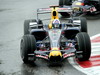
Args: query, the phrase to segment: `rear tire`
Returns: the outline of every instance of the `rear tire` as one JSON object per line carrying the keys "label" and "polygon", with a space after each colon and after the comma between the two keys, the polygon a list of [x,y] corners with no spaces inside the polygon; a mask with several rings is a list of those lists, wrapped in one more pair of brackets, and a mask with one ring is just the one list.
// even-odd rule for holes
{"label": "rear tire", "polygon": [[[76,38],[77,43],[76,48],[76,52],[81,51],[83,52],[81,53],[77,53],[76,56],[77,57],[79,61],[84,61],[89,60],[91,53],[91,45],[90,38],[88,34],[84,32],[80,32],[82,33],[78,33],[75,38]],[[83,57],[78,57],[81,55]]]}
{"label": "rear tire", "polygon": [[24,23],[24,35],[29,34],[30,34],[29,30],[29,26],[30,22],[38,22],[34,19],[29,19],[31,20],[25,20]]}
{"label": "rear tire", "polygon": [[[59,6],[67,5],[67,6],[71,5],[71,0],[59,0]],[[69,16],[71,15],[66,12],[62,12],[60,13],[62,17],[71,17]]]}
{"label": "rear tire", "polygon": [[65,0],[59,0],[59,6],[63,6],[63,1]]}
{"label": "rear tire", "polygon": [[63,5],[68,5],[66,6],[72,5],[72,0],[63,0]]}
{"label": "rear tire", "polygon": [[99,9],[98,9],[100,12],[100,0],[98,1],[99,7]]}
{"label": "rear tire", "polygon": [[78,20],[80,20],[80,24],[81,28],[80,30],[81,32],[85,32],[88,33],[87,26],[87,22],[86,18],[82,17],[78,18],[79,17],[74,17],[72,21],[72,19],[69,19],[68,23],[73,23],[73,21]]}
{"label": "rear tire", "polygon": [[88,32],[87,27],[87,22],[86,18],[82,17],[80,18],[81,24],[81,32],[86,32],[87,33]]}
{"label": "rear tire", "polygon": [[[32,35],[24,35],[21,41],[20,51],[21,53],[21,57],[24,63],[29,63],[30,61],[28,59],[29,56],[27,55],[31,53],[34,54],[34,52],[36,49],[36,41],[34,36]],[[33,58],[35,61],[35,56]]]}

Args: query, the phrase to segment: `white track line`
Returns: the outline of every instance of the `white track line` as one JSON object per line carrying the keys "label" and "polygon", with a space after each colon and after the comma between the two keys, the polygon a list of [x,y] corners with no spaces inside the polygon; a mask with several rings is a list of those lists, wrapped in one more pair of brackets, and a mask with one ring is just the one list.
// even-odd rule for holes
{"label": "white track line", "polygon": [[99,36],[100,36],[100,34],[96,34],[98,35],[95,35],[89,38],[91,39],[91,40]]}

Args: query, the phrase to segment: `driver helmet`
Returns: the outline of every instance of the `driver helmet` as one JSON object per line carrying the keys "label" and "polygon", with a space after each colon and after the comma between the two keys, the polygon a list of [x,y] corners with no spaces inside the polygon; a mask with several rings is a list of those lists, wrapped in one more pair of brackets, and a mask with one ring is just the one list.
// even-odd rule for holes
{"label": "driver helmet", "polygon": [[60,21],[58,19],[54,19],[52,23],[53,28],[59,28],[60,26]]}

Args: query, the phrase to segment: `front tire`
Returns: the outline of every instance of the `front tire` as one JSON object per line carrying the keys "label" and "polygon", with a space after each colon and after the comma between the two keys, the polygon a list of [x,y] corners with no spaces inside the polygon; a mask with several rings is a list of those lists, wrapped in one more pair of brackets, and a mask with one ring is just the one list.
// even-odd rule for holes
{"label": "front tire", "polygon": [[24,23],[24,35],[31,33],[29,32],[29,28],[30,22],[38,22],[34,19],[29,19],[31,20],[25,20]]}
{"label": "front tire", "polygon": [[[28,54],[33,53],[34,54],[35,49],[36,51],[36,41],[34,36],[32,35],[24,35],[21,41],[21,46],[20,51],[21,53],[21,57],[24,63],[29,63],[28,56],[29,58]],[[35,59],[35,56],[32,58]]]}
{"label": "front tire", "polygon": [[[82,33],[78,33],[75,38],[76,38],[77,45],[76,46],[76,57],[77,57],[79,61],[84,61],[89,60],[91,53],[91,44],[90,39],[88,34],[84,32],[80,32]],[[82,51],[82,53],[77,53],[78,51]],[[81,57],[80,58],[80,56],[81,56]]]}

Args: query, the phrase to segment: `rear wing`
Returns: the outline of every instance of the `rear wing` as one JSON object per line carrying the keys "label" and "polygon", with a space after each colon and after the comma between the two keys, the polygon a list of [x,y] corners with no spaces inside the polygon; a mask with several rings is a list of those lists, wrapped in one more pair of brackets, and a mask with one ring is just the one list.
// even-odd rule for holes
{"label": "rear wing", "polygon": [[50,8],[40,8],[38,9],[37,10],[37,14],[40,14],[51,13],[52,9]]}
{"label": "rear wing", "polygon": [[[37,14],[41,14],[50,13],[52,12],[52,8],[39,8],[41,9],[37,9]],[[57,9],[58,13],[65,12],[72,12],[72,8],[70,7],[62,8],[64,7],[57,7]]]}
{"label": "rear wing", "polygon": [[56,11],[59,13],[64,12],[71,13],[72,12],[72,8],[69,6],[64,7],[66,8],[62,7],[52,6],[49,8],[43,8],[37,9],[37,20],[39,16],[39,14],[44,14],[51,13],[54,7],[55,9],[56,7]]}

